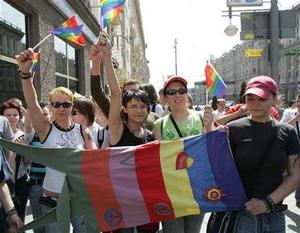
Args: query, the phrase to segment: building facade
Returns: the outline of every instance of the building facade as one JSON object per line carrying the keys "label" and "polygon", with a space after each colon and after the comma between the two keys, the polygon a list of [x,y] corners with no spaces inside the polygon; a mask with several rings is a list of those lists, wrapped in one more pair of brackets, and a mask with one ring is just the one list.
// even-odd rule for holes
{"label": "building facade", "polygon": [[[95,42],[100,31],[99,20],[99,1],[95,0],[26,0],[22,1],[14,0],[0,0],[0,93],[0,103],[12,97],[17,97],[23,99],[20,79],[18,75],[16,62],[14,56],[29,47],[33,47],[49,34],[50,30],[58,26],[73,15],[77,15],[78,24],[83,24],[83,32],[87,45],[83,47],[77,45],[63,40],[53,35],[48,38],[36,51],[40,50],[41,55],[39,68],[34,77],[34,84],[36,88],[39,100],[48,102],[48,94],[51,89],[58,86],[64,86],[83,95],[90,94],[90,71],[89,48]],[[143,63],[144,67],[133,58],[137,52],[131,48],[141,48],[142,56],[145,57],[145,44],[138,0],[126,1],[125,9],[116,22],[107,29],[114,42],[113,53],[117,61],[121,64],[122,74],[125,79],[136,77],[143,81],[149,79],[149,69],[147,63]],[[134,40],[132,36],[135,32],[136,36]],[[137,67],[134,73],[132,67]],[[115,43],[115,39],[121,40]],[[115,71],[120,75],[118,70]]]}
{"label": "building facade", "polygon": [[[228,87],[225,93],[224,98],[238,102],[242,81],[248,81],[250,78],[261,75],[271,76],[271,70],[269,58],[269,40],[260,39],[260,40],[245,41],[241,44],[237,45],[220,57],[213,59],[212,63],[227,85]],[[282,97],[283,101],[286,103],[295,98],[296,94],[300,92],[300,45],[300,4],[299,4],[293,8],[296,12],[296,26],[295,30],[296,34],[295,38],[287,39],[279,40],[280,46],[279,75],[279,93]],[[247,49],[262,49],[262,56],[258,57],[252,57],[247,54]]]}

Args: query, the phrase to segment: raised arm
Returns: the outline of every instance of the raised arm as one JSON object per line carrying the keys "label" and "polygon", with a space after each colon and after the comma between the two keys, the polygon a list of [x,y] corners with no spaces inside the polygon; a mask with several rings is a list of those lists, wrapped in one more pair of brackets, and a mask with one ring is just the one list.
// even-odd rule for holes
{"label": "raised arm", "polygon": [[19,69],[22,84],[23,94],[29,110],[31,114],[31,119],[33,127],[39,136],[42,141],[45,139],[48,132],[50,128],[50,123],[45,120],[43,116],[42,111],[38,103],[37,95],[33,83],[31,70],[33,55],[34,53],[32,49],[28,49],[23,52],[19,55],[16,55],[16,59],[18,63],[18,71]]}
{"label": "raised arm", "polygon": [[108,122],[109,120],[110,140],[110,145],[114,145],[119,142],[123,132],[123,122],[120,114],[121,108],[121,90],[116,76],[114,70],[112,60],[111,44],[106,35],[102,35],[97,46],[101,54],[105,69],[105,73],[110,89],[111,94],[110,99],[111,101]]}
{"label": "raised arm", "polygon": [[107,119],[108,119],[109,110],[110,106],[110,101],[108,97],[105,93],[104,90],[101,85],[100,78],[100,70],[101,58],[101,54],[98,49],[97,45],[92,45],[90,49],[90,59],[92,63],[91,76],[91,86],[91,93],[93,98],[101,109]]}

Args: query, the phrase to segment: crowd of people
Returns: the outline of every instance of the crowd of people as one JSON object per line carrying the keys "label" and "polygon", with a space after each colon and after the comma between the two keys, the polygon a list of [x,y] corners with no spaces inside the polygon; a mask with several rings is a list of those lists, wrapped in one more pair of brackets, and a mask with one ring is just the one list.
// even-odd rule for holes
{"label": "crowd of people", "polygon": [[[299,133],[300,107],[300,94],[291,107],[284,110],[277,103],[277,85],[272,78],[261,76],[250,79],[246,86],[245,101],[229,108],[225,99],[218,99],[215,111],[210,105],[206,105],[202,111],[193,110],[192,98],[188,93],[187,80],[179,76],[173,76],[166,80],[158,96],[153,85],[149,84],[141,85],[137,80],[129,80],[121,88],[114,71],[111,44],[106,35],[102,34],[90,50],[91,68],[91,97],[75,94],[65,87],[54,88],[49,94],[49,104],[39,103],[33,83],[31,69],[34,50],[29,49],[16,56],[19,74],[21,79],[26,108],[18,98],[12,98],[0,106],[0,137],[9,140],[37,147],[54,148],[92,149],[109,147],[134,146],[157,140],[172,140],[193,135],[201,134],[215,130],[227,130],[233,157],[249,201],[245,203],[245,209],[237,212],[232,232],[240,233],[269,232],[285,232],[284,212],[287,207],[281,203],[285,197],[296,190],[296,205],[300,208],[300,169],[298,157],[300,153]],[[27,203],[29,199],[34,219],[38,218],[54,207],[61,192],[65,174],[37,163],[25,160],[22,156],[1,148],[0,161],[0,232],[17,232],[17,228],[22,226],[25,218]],[[162,222],[163,233],[200,233],[204,212],[197,215],[187,216]],[[159,223],[148,224],[114,231],[119,233],[144,232],[153,233],[159,230]],[[70,218],[74,233],[85,232],[84,216]],[[35,233],[60,232],[58,222],[34,229]],[[104,65],[104,71],[110,90],[110,96],[106,95],[101,86],[100,64]],[[207,232],[213,233],[216,226],[208,226]]]}

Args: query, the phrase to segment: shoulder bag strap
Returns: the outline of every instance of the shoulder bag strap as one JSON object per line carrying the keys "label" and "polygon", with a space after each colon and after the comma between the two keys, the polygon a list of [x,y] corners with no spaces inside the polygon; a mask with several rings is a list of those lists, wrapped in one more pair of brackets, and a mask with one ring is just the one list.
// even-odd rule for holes
{"label": "shoulder bag strap", "polygon": [[278,132],[278,128],[275,124],[273,119],[272,125],[272,129],[271,135],[264,149],[262,157],[260,161],[259,166],[258,172],[256,177],[255,180],[254,184],[255,184],[257,180],[258,180],[262,173],[263,168],[266,163],[267,158],[270,156],[271,152],[272,144],[273,144]]}
{"label": "shoulder bag strap", "polygon": [[172,123],[176,130],[180,138],[184,137],[183,136],[176,123],[171,113],[169,116],[169,118],[170,118]]}
{"label": "shoulder bag strap", "polygon": [[296,128],[298,137],[300,138],[299,125],[298,120],[296,123]]}

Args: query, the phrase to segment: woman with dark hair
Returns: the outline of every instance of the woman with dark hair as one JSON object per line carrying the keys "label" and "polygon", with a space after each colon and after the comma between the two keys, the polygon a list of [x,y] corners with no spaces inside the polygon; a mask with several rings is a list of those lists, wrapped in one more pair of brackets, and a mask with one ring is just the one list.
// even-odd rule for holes
{"label": "woman with dark hair", "polygon": [[[143,127],[143,123],[144,123],[148,114],[149,102],[148,97],[144,91],[138,90],[128,90],[124,92],[122,96],[120,86],[114,71],[112,60],[111,44],[105,35],[102,35],[99,40],[99,44],[93,46],[91,59],[95,56],[103,57],[102,58],[105,67],[105,71],[110,89],[111,93],[110,99],[111,101],[108,119],[109,123],[110,137],[110,144],[112,147],[129,146],[133,146],[143,144],[154,140],[152,133]],[[158,229],[158,223],[153,224],[149,224],[137,227],[138,232],[156,232]],[[130,233],[134,232],[134,228],[127,228],[114,231],[121,233]],[[120,114],[121,108],[125,116],[124,122]]]}
{"label": "woman with dark hair", "polygon": [[150,111],[153,112],[157,113],[160,116],[158,117],[162,117],[163,112],[164,112],[163,108],[159,103],[159,99],[155,89],[153,85],[151,84],[146,84],[144,85],[143,86],[143,90],[147,93],[150,103]]}
{"label": "woman with dark hair", "polygon": [[[12,180],[14,184],[9,184],[11,189],[13,187],[15,194],[14,200],[17,212],[21,219],[24,221],[25,217],[26,205],[28,198],[28,179],[27,166],[30,164],[22,158],[19,154],[11,153],[8,161],[13,171]],[[19,122],[21,117],[21,110],[20,106],[15,103],[11,101],[8,101],[3,103],[0,107],[0,114],[7,118],[14,133],[14,137],[13,141],[20,143],[23,143],[24,136],[24,132],[20,128]]]}
{"label": "woman with dark hair", "polygon": [[108,133],[107,129],[102,127],[95,122],[95,106],[94,102],[90,99],[85,97],[77,97],[79,98],[75,98],[73,107],[72,112],[71,111],[73,121],[78,124],[82,125],[90,129],[91,135],[96,143],[97,148],[104,148],[109,146],[109,140]]}

